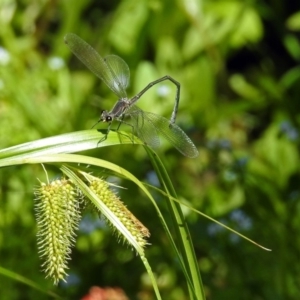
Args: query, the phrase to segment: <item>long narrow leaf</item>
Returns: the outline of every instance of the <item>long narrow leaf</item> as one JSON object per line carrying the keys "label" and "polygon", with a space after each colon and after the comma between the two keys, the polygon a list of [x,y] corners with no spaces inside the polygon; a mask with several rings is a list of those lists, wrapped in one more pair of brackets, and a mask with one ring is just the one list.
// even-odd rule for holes
{"label": "long narrow leaf", "polygon": [[71,153],[113,145],[124,144],[141,143],[139,140],[125,133],[110,131],[108,136],[96,130],[83,130],[85,131],[80,131],[47,138],[25,143],[23,144],[0,150],[0,167],[13,164],[16,159],[24,158],[28,158],[50,154]]}
{"label": "long narrow leaf", "polygon": [[193,289],[189,287],[190,297],[196,300],[201,300],[205,299],[204,287],[203,286],[197,261],[193,246],[191,237],[188,228],[187,224],[183,216],[180,205],[172,200],[172,198],[177,198],[176,192],[166,171],[162,163],[157,155],[153,155],[153,153],[150,149],[146,149],[157,174],[160,181],[162,185],[165,189],[166,194],[170,196],[166,199],[169,199],[168,204],[170,211],[174,224],[174,228],[177,229],[177,235],[179,243],[179,247],[182,257],[193,283]]}
{"label": "long narrow leaf", "polygon": [[0,266],[0,274],[1,274],[12,279],[31,287],[32,288],[37,290],[41,292],[42,293],[57,299],[64,299],[55,293],[47,290],[43,287],[30,280],[26,277],[19,274],[6,269]]}

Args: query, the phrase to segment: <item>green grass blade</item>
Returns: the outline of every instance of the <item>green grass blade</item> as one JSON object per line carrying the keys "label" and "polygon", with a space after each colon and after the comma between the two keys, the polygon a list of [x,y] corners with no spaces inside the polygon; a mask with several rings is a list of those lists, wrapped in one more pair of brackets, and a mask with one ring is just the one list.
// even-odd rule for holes
{"label": "green grass blade", "polygon": [[176,192],[166,171],[160,159],[155,155],[151,149],[147,148],[146,149],[156,172],[161,183],[165,190],[167,195],[171,195],[167,197],[168,201],[168,205],[177,235],[178,240],[179,244],[180,253],[186,267],[188,274],[192,281],[193,285],[193,291],[189,285],[190,299],[200,300],[205,299],[205,294],[196,257],[193,246],[191,237],[188,228],[187,224],[183,216],[181,209],[180,204],[176,202],[174,202],[172,198],[177,198]]}
{"label": "green grass blade", "polygon": [[47,290],[43,287],[42,287],[31,280],[19,274],[6,269],[0,266],[0,274],[1,274],[7,277],[22,283],[28,286],[41,292],[42,293],[57,299],[63,299],[63,298],[53,292]]}
{"label": "green grass blade", "polygon": [[[0,159],[8,158],[13,156],[22,157],[29,157],[40,156],[50,154],[67,153],[71,153],[113,145],[126,144],[133,144],[131,143],[142,144],[139,140],[123,132],[110,131],[106,139],[104,139],[106,135],[99,131],[94,129],[90,130],[85,130],[51,137],[29,142],[11,147],[0,150]],[[103,139],[100,143],[99,141]]]}

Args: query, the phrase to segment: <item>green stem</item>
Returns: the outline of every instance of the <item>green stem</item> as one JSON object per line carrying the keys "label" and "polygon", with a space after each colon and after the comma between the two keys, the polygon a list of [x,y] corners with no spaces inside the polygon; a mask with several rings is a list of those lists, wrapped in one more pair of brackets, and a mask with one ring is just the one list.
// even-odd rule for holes
{"label": "green stem", "polygon": [[202,282],[194,249],[188,227],[181,210],[180,204],[172,200],[172,198],[177,198],[175,190],[164,166],[159,157],[152,152],[149,148],[145,147],[159,179],[167,194],[170,196],[167,203],[170,211],[177,237],[182,258],[186,266],[187,271],[192,281],[193,285],[193,292],[190,286],[189,287],[190,298],[197,300],[205,300],[204,288]]}

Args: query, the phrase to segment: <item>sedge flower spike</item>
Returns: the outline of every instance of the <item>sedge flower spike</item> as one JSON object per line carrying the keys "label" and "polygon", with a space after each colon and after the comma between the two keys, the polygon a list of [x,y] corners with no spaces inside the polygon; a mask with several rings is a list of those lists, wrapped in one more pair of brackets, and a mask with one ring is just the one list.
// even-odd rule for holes
{"label": "sedge flower spike", "polygon": [[[90,188],[99,198],[107,207],[113,214],[124,226],[131,234],[139,245],[140,247],[144,248],[147,243],[146,238],[150,236],[149,230],[130,212],[124,204],[119,198],[109,187],[108,183],[98,178],[94,177],[94,179],[90,181]],[[119,236],[121,236],[126,243],[131,244],[131,242],[127,238],[122,232],[118,231]],[[109,226],[115,228],[111,221],[105,218]]]}
{"label": "sedge flower spike", "polygon": [[49,184],[41,183],[41,186],[36,189],[35,194],[35,207],[38,230],[37,234],[38,246],[40,256],[43,261],[42,267],[47,276],[53,279],[54,283],[57,284],[59,280],[65,280],[66,276],[67,262],[70,258],[71,249],[75,242],[75,237],[81,216],[80,213],[80,199],[78,191],[68,179],[61,179],[53,181]]}

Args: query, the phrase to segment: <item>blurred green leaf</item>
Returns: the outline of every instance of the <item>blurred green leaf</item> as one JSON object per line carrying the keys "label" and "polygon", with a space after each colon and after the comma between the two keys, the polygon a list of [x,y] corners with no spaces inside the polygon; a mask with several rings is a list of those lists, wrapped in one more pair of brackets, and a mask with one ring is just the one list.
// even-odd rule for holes
{"label": "blurred green leaf", "polygon": [[289,30],[295,31],[299,31],[300,29],[300,11],[298,11],[294,13],[290,16],[288,18],[286,22],[286,25]]}
{"label": "blurred green leaf", "polygon": [[294,59],[299,61],[300,59],[300,46],[299,39],[294,35],[288,34],[290,35],[286,35],[284,41],[286,47],[290,54]]}

